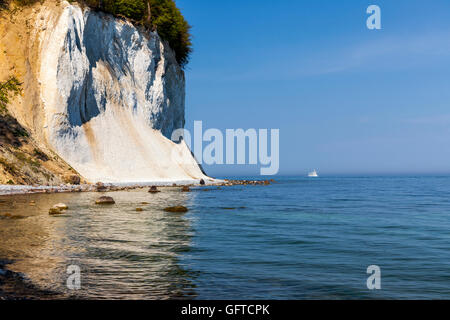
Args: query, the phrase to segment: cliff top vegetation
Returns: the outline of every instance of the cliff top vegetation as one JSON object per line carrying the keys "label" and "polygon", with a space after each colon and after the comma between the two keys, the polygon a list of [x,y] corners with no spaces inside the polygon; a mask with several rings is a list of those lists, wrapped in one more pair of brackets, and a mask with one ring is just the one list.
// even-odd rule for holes
{"label": "cliff top vegetation", "polygon": [[[118,17],[127,18],[135,24],[145,26],[148,30],[156,31],[163,40],[167,41],[170,47],[174,50],[178,63],[183,67],[189,62],[189,56],[192,51],[192,46],[190,30],[190,26],[184,18],[177,6],[174,0],[68,0],[72,2],[77,2],[90,8],[108,13]],[[42,0],[0,0],[0,10],[7,8],[12,3],[21,6],[31,5],[37,2],[42,2]]]}

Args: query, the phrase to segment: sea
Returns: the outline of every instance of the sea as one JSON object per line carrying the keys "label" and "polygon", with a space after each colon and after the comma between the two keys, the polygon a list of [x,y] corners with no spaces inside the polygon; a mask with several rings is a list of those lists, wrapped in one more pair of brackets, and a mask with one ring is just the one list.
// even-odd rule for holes
{"label": "sea", "polygon": [[[323,176],[316,178],[287,176],[277,177],[272,185],[239,185],[226,187],[208,186],[192,188],[191,192],[182,192],[177,188],[161,188],[161,193],[151,194],[146,189],[105,193],[115,199],[116,205],[102,206],[94,204],[100,193],[67,193],[0,196],[0,298],[6,299],[296,299],[450,299],[450,176]],[[65,214],[54,216],[48,214],[49,207],[61,202],[69,206]],[[190,210],[186,213],[167,213],[164,207],[182,205]],[[261,177],[240,177],[244,179],[261,179]]]}

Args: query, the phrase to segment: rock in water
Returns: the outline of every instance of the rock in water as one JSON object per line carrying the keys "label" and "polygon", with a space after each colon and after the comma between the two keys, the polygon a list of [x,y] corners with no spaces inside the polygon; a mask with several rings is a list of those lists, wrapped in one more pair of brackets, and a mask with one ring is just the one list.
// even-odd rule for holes
{"label": "rock in water", "polygon": [[190,188],[187,186],[183,186],[181,190],[183,192],[190,192]]}
{"label": "rock in water", "polygon": [[103,196],[101,197],[96,200],[96,204],[115,204],[115,202],[113,198],[108,196]]}
{"label": "rock in water", "polygon": [[151,193],[156,193],[160,192],[157,188],[156,186],[152,186],[149,190],[148,192]]}
{"label": "rock in water", "polygon": [[200,181],[200,185],[205,185],[205,183],[204,179],[201,179]]}
{"label": "rock in water", "polygon": [[0,218],[12,219],[13,220],[22,219],[26,218],[26,216],[20,215],[14,215],[7,213],[3,214],[0,214]]}
{"label": "rock in water", "polygon": [[142,212],[144,210],[141,208],[136,208],[137,213],[138,212]]}
{"label": "rock in water", "polygon": [[67,210],[68,208],[69,207],[65,204],[63,203],[59,203],[55,205],[52,207],[57,208],[61,210]]}
{"label": "rock in water", "polygon": [[65,210],[65,209],[62,208],[64,207],[59,207],[55,205],[56,206],[54,206],[49,209],[49,213],[50,215],[54,215],[63,214]]}
{"label": "rock in water", "polygon": [[168,207],[163,210],[167,212],[184,213],[190,211],[188,210],[189,209],[183,206],[175,206],[171,207]]}
{"label": "rock in water", "polygon": [[58,208],[53,207],[49,209],[49,214],[52,215],[62,214],[63,212],[63,210],[61,210]]}
{"label": "rock in water", "polygon": [[52,215],[63,214],[66,209],[67,211],[68,207],[66,204],[62,203],[57,203],[59,204],[55,204],[52,208],[49,209],[49,214]]}

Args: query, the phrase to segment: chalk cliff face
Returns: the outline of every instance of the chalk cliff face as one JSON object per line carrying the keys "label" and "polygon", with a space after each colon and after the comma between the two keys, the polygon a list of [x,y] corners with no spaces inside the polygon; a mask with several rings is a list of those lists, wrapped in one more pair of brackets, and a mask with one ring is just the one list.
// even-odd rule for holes
{"label": "chalk cliff face", "polygon": [[[34,15],[34,41],[38,43],[32,59],[37,60],[28,68],[25,95],[33,93],[33,109],[40,108],[30,113],[25,112],[26,107],[15,106],[17,110],[11,110],[23,124],[35,133],[36,139],[54,151],[90,182],[124,182],[175,181],[206,178],[184,142],[176,144],[169,140],[173,130],[184,127],[184,107],[185,85],[184,73],[177,63],[173,51],[154,33],[138,29],[129,22],[63,2],[56,7],[42,7]],[[25,106],[27,97],[22,97],[19,104]]]}

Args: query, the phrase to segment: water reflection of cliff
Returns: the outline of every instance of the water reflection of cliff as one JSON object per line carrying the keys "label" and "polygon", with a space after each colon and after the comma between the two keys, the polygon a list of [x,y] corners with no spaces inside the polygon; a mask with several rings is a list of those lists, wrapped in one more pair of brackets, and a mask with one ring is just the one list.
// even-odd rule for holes
{"label": "water reflection of cliff", "polygon": [[[1,198],[0,213],[10,213],[11,217],[0,218],[0,258],[13,261],[7,266],[11,271],[23,273],[38,288],[57,292],[60,297],[127,299],[157,299],[186,298],[195,296],[191,273],[180,265],[178,258],[180,254],[189,251],[192,233],[190,222],[184,214],[171,214],[161,211],[165,206],[182,204],[189,207],[193,207],[194,193],[182,193],[174,189],[155,194],[150,194],[144,191],[111,193],[117,205],[105,207],[95,205],[94,200],[100,194],[92,193],[40,195],[25,195]],[[66,267],[72,264],[79,265],[81,269],[81,291],[69,291],[66,287]],[[65,202],[70,208],[64,216],[48,216],[48,208],[58,202]],[[137,207],[143,208],[144,212],[135,212]],[[35,201],[34,205],[30,205],[30,201]]]}

